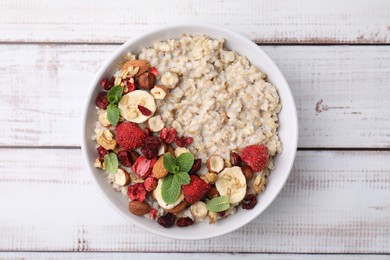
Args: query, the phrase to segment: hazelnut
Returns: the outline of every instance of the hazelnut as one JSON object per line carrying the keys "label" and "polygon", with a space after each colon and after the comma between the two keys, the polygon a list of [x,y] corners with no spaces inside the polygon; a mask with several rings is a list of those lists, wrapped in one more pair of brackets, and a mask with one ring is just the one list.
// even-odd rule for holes
{"label": "hazelnut", "polygon": [[215,198],[213,197],[218,197],[220,195],[218,191],[215,187],[212,187],[206,194],[207,198],[210,199]]}
{"label": "hazelnut", "polygon": [[210,156],[207,161],[207,166],[210,172],[217,173],[221,172],[224,169],[225,165],[224,160],[221,156],[217,154],[214,154]]}
{"label": "hazelnut", "polygon": [[154,98],[158,100],[162,100],[163,99],[167,96],[168,92],[168,89],[163,85],[156,85],[155,87],[151,89],[151,93]]}
{"label": "hazelnut", "polygon": [[113,150],[116,148],[117,144],[116,140],[114,139],[112,134],[108,129],[104,131],[103,132],[96,140],[98,144],[107,150]]}
{"label": "hazelnut", "polygon": [[165,211],[169,212],[175,215],[183,211],[186,207],[188,203],[187,202],[183,200],[183,201],[178,204],[178,205],[171,209],[165,209]]}
{"label": "hazelnut", "polygon": [[242,171],[247,181],[251,180],[253,178],[254,172],[251,167],[247,166],[248,165],[243,165],[241,168]]}
{"label": "hazelnut", "polygon": [[253,190],[257,193],[259,193],[263,191],[264,191],[266,183],[267,183],[267,179],[264,177],[260,175],[258,175],[255,180],[252,186]]}
{"label": "hazelnut", "polygon": [[165,124],[164,123],[160,115],[156,115],[158,116],[154,116],[150,118],[149,118],[148,122],[148,126],[151,131],[154,132],[158,132],[162,130],[163,129]]}
{"label": "hazelnut", "polygon": [[143,89],[150,90],[155,86],[156,78],[154,74],[147,72],[145,72],[139,76],[137,80],[138,84],[138,87]]}

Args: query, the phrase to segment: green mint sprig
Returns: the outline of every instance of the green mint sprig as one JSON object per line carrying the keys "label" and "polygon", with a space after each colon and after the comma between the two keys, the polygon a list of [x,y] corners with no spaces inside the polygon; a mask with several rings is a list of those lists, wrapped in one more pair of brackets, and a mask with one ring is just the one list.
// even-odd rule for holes
{"label": "green mint sprig", "polygon": [[167,204],[171,204],[175,202],[180,194],[182,185],[190,184],[190,178],[188,173],[192,167],[194,160],[194,156],[190,153],[185,153],[181,154],[177,159],[168,153],[163,155],[163,162],[164,168],[168,170],[169,174],[163,179],[161,192],[162,194],[162,198]]}
{"label": "green mint sprig", "polygon": [[118,159],[115,153],[109,153],[104,156],[104,161],[105,167],[107,172],[112,173],[116,173],[118,169],[119,164],[118,163]]}
{"label": "green mint sprig", "polygon": [[110,103],[107,107],[107,118],[111,124],[111,125],[116,126],[119,121],[120,112],[118,106],[118,104],[122,96],[123,90],[123,88],[119,85],[113,87],[108,91],[107,95],[107,99]]}
{"label": "green mint sprig", "polygon": [[230,207],[229,200],[227,196],[220,196],[212,199],[207,202],[206,207],[209,211],[218,213],[226,210]]}

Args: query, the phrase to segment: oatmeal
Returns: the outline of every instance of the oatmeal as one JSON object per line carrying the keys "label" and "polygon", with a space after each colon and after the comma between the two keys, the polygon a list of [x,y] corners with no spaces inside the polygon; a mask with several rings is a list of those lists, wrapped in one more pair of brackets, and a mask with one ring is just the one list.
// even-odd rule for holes
{"label": "oatmeal", "polygon": [[278,137],[278,117],[281,107],[276,87],[267,81],[266,74],[250,64],[246,58],[224,48],[224,39],[212,39],[207,36],[195,36],[183,35],[180,39],[154,43],[153,47],[146,48],[137,56],[131,53],[127,54],[114,76],[102,80],[101,84],[103,89],[96,98],[97,118],[95,133],[92,139],[96,141],[97,155],[94,166],[105,171],[108,180],[116,190],[129,197],[129,210],[132,214],[147,217],[157,221],[161,226],[170,227],[176,223],[176,227],[186,227],[195,223],[204,221],[211,224],[236,213],[239,207],[246,210],[252,209],[257,203],[257,194],[264,191],[269,173],[273,168],[273,157],[283,149]]}

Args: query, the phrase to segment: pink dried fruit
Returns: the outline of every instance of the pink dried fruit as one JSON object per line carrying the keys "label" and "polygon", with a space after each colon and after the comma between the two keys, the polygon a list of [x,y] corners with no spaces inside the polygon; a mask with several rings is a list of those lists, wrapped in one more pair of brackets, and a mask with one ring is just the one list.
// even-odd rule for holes
{"label": "pink dried fruit", "polygon": [[102,79],[101,83],[101,87],[102,86],[104,90],[109,90],[114,86],[115,78],[113,75],[112,77],[108,79],[109,78],[106,78]]}
{"label": "pink dried fruit", "polygon": [[171,129],[163,128],[160,133],[160,139],[164,142],[168,144],[170,144],[175,141],[176,135],[177,137],[177,132],[175,128],[169,128]]}
{"label": "pink dried fruit", "polygon": [[[126,88],[124,88],[123,94],[128,94],[126,93],[133,92],[135,89],[136,91],[136,86],[135,84],[131,82],[131,79],[127,79],[125,82]],[[124,90],[127,88],[127,91]]]}
{"label": "pink dried fruit", "polygon": [[162,226],[166,228],[170,227],[174,224],[175,220],[175,215],[172,214],[172,213],[168,213],[158,218],[157,222]]}
{"label": "pink dried fruit", "polygon": [[153,160],[152,159],[157,157],[158,153],[158,150],[156,149],[152,149],[148,148],[145,146],[144,145],[141,149],[141,152],[144,156],[145,157],[149,160]]}
{"label": "pink dried fruit", "polygon": [[158,149],[160,147],[161,143],[161,142],[158,137],[154,136],[149,136],[147,137],[146,137],[144,142],[144,146],[150,149]]}
{"label": "pink dried fruit", "polygon": [[150,219],[154,219],[152,220],[156,219],[157,215],[157,210],[153,208],[152,208],[150,212],[149,211],[149,215]]}
{"label": "pink dried fruit", "polygon": [[151,73],[156,76],[158,76],[158,74],[159,74],[157,69],[155,67],[151,67],[153,68],[150,68],[150,73]]}
{"label": "pink dried fruit", "polygon": [[144,185],[145,189],[149,192],[155,189],[157,185],[157,179],[153,178],[155,177],[150,176],[148,177],[147,177],[144,183]]}
{"label": "pink dried fruit", "polygon": [[133,200],[142,202],[145,200],[147,192],[143,184],[141,183],[137,183],[128,187],[128,192],[127,194],[130,199],[130,200],[135,201]]}
{"label": "pink dried fruit", "polygon": [[194,163],[192,167],[188,173],[188,174],[193,175],[191,174],[195,174],[200,170],[202,161],[201,159],[196,159],[195,158]]}
{"label": "pink dried fruit", "polygon": [[122,150],[118,152],[117,156],[119,161],[122,165],[127,167],[131,167],[131,166],[133,163],[132,159],[129,152],[124,150]]}
{"label": "pink dried fruit", "polygon": [[98,157],[100,161],[104,161],[104,157],[107,153],[108,155],[108,151],[104,148],[101,146],[97,147],[97,149]]}
{"label": "pink dried fruit", "polygon": [[151,174],[152,170],[153,167],[157,159],[155,158],[154,158],[151,160],[148,159],[144,156],[139,156],[131,168],[136,175],[143,179],[145,179]]}
{"label": "pink dried fruit", "polygon": [[95,102],[96,106],[100,108],[101,109],[106,109],[109,103],[109,101],[107,99],[107,92],[103,92],[103,91],[99,93],[97,97]]}
{"label": "pink dried fruit", "polygon": [[152,114],[152,112],[147,108],[141,105],[138,105],[138,108],[143,115],[146,116],[151,116]]}
{"label": "pink dried fruit", "polygon": [[249,210],[254,208],[257,203],[257,199],[255,194],[248,194],[250,195],[246,195],[242,202],[242,208],[245,209]]}
{"label": "pink dried fruit", "polygon": [[232,151],[230,153],[230,161],[232,166],[240,166],[241,164],[241,156],[240,158],[239,154],[236,153]]}
{"label": "pink dried fruit", "polygon": [[191,218],[187,217],[182,218],[178,219],[177,223],[176,221],[176,226],[179,227],[187,227],[193,224],[194,224],[194,222]]}

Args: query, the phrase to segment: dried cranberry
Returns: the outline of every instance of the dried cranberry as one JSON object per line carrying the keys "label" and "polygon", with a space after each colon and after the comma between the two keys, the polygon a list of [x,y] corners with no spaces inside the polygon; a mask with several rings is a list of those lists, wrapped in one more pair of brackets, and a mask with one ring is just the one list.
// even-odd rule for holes
{"label": "dried cranberry", "polygon": [[157,179],[153,178],[155,177],[150,176],[149,177],[148,176],[144,182],[144,186],[147,192],[148,190],[149,192],[155,189],[157,185]]}
{"label": "dried cranberry", "polygon": [[100,92],[97,97],[95,102],[96,106],[97,106],[102,109],[106,109],[109,103],[109,101],[107,99],[107,92]]}
{"label": "dried cranberry", "polygon": [[177,137],[177,132],[175,128],[171,128],[168,130],[167,128],[163,128],[160,133],[160,139],[165,142],[165,143],[170,144],[174,141],[175,141],[176,135]]}
{"label": "dried cranberry", "polygon": [[143,184],[141,183],[137,183],[128,187],[128,192],[127,194],[131,201],[132,200],[143,202],[145,200],[147,192]]}
{"label": "dried cranberry", "polygon": [[176,221],[176,226],[179,227],[186,227],[191,225],[195,222],[190,218],[189,217],[186,217],[178,219],[177,223]]}
{"label": "dried cranberry", "polygon": [[178,137],[176,137],[174,141],[175,142],[177,146],[182,147],[186,146],[185,145],[185,143],[183,139]]}
{"label": "dried cranberry", "polygon": [[148,127],[146,127],[145,130],[146,134],[149,136],[153,134],[152,130]]}
{"label": "dried cranberry", "polygon": [[104,156],[109,153],[108,152],[105,148],[104,148],[101,146],[100,145],[97,149],[98,157],[100,161],[103,161],[104,160]]}
{"label": "dried cranberry", "polygon": [[112,76],[110,79],[104,78],[103,80],[102,78],[101,85],[102,86],[104,90],[110,90],[114,85],[115,79],[116,78]]}
{"label": "dried cranberry", "polygon": [[158,72],[156,68],[155,67],[151,67],[153,68],[150,68],[150,73],[155,74],[153,75],[158,76],[159,73]]}
{"label": "dried cranberry", "polygon": [[242,202],[242,208],[245,209],[249,210],[254,208],[257,203],[257,199],[255,194],[250,194],[246,196],[245,197]]}
{"label": "dried cranberry", "polygon": [[224,211],[222,211],[218,213],[218,216],[222,218],[226,216],[226,210]]}
{"label": "dried cranberry", "polygon": [[230,161],[232,166],[240,166],[241,164],[241,157],[236,153],[232,151],[230,153]]}
{"label": "dried cranberry", "polygon": [[131,167],[131,166],[133,163],[131,158],[129,152],[125,151],[126,150],[121,150],[117,155],[119,161],[122,165],[127,167]]}
{"label": "dried cranberry", "polygon": [[152,159],[157,157],[158,153],[157,149],[152,149],[148,148],[145,146],[144,145],[141,149],[141,153],[147,158],[145,159],[151,160],[152,160]]}
{"label": "dried cranberry", "polygon": [[157,210],[153,208],[152,208],[150,212],[149,213],[149,217],[152,219],[156,219],[157,215]]}
{"label": "dried cranberry", "polygon": [[194,174],[200,170],[202,161],[201,159],[196,159],[195,158],[194,163],[192,167],[188,173],[189,174],[191,175]]}
{"label": "dried cranberry", "polygon": [[147,116],[151,116],[152,114],[152,112],[147,108],[141,105],[138,105],[138,108],[142,114],[142,115]]}
{"label": "dried cranberry", "polygon": [[191,137],[184,137],[184,141],[186,145],[188,145],[192,143],[193,142],[193,138]]}
{"label": "dried cranberry", "polygon": [[154,136],[150,136],[146,137],[146,138],[144,142],[144,146],[150,149],[158,149],[160,147],[161,143],[161,142],[158,137]]}
{"label": "dried cranberry", "polygon": [[162,226],[166,228],[170,227],[174,224],[175,220],[175,215],[172,214],[172,213],[168,213],[158,218],[157,222]]}

